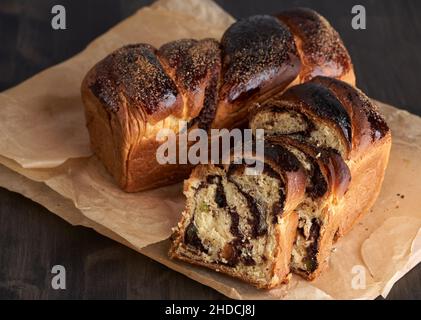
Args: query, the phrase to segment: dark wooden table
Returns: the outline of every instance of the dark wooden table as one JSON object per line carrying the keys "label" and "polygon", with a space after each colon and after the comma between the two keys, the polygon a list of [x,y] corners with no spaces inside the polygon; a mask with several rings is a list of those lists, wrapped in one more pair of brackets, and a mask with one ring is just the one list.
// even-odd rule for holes
{"label": "dark wooden table", "polygon": [[[88,299],[92,298],[129,299],[222,299],[222,295],[86,228],[71,226],[41,206],[19,195],[0,188],[0,298],[9,299]],[[300,6],[312,7],[322,13],[340,32],[352,56],[358,77],[358,85],[370,96],[421,115],[421,78],[421,19],[421,2],[417,0],[409,1],[383,0],[357,1],[367,9],[367,30],[354,30],[351,26],[351,8],[357,3],[353,1],[314,1],[218,0],[219,4],[236,18],[259,13],[274,13],[285,8]],[[59,1],[51,0],[1,0],[0,8],[0,91],[10,87],[46,68],[70,57],[81,50],[94,38],[151,1],[143,0],[63,0]],[[389,295],[389,299],[421,299],[421,264],[398,282]],[[53,31],[50,25],[52,5],[63,4],[67,11],[67,31]],[[52,265],[65,265],[67,273],[66,290],[53,290],[50,285]]]}

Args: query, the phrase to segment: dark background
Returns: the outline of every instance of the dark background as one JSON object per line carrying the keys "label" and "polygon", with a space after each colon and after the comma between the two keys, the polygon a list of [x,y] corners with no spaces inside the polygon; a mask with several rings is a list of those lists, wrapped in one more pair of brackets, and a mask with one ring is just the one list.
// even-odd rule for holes
{"label": "dark background", "polygon": [[[43,207],[19,195],[0,188],[0,298],[11,299],[87,299],[91,298],[144,299],[222,299],[222,295],[183,276],[147,258],[84,227],[72,227]],[[421,115],[420,93],[421,51],[421,0],[401,1],[392,0],[352,1],[313,1],[217,0],[224,9],[237,18],[259,13],[275,13],[283,9],[298,6],[311,7],[325,16],[340,33],[350,52],[356,70],[358,86],[372,97]],[[138,9],[153,1],[129,0],[14,0],[0,0],[0,91],[7,89],[48,67],[67,59],[82,50],[89,42]],[[389,296],[390,299],[421,299],[421,264],[396,284]],[[67,273],[67,290],[51,290],[51,267],[56,264],[65,265]],[[67,13],[67,30],[54,31],[51,27],[51,7],[56,4],[64,5]],[[351,8],[357,4],[365,5],[367,13],[367,30],[353,30],[351,26]]]}

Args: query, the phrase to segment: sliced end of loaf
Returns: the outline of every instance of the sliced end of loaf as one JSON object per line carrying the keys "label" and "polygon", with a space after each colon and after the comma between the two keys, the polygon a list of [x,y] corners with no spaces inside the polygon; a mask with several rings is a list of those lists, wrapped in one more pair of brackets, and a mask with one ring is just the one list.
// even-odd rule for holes
{"label": "sliced end of loaf", "polygon": [[283,203],[285,199],[282,180],[267,171],[260,175],[254,176],[244,175],[244,167],[240,166],[233,169],[228,173],[223,169],[213,166],[201,166],[195,169],[186,186],[187,206],[183,218],[174,234],[174,241],[170,253],[172,257],[211,268],[249,282],[261,288],[269,288],[286,281],[289,273],[289,263],[292,245],[297,224],[297,215],[293,213],[282,214]]}

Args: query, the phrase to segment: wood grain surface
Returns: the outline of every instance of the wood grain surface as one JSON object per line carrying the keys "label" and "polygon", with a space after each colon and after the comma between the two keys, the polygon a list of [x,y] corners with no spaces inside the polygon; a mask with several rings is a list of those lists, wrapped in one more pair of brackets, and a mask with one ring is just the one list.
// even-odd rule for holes
{"label": "wood grain surface", "polygon": [[[147,258],[84,227],[72,227],[43,207],[19,195],[0,188],[0,299],[224,299],[222,295],[175,272]],[[327,1],[322,1],[217,0],[219,4],[236,18],[261,13],[275,13],[286,8],[301,6],[311,7],[324,15],[341,34],[352,56],[357,75],[359,87],[372,97],[421,115],[421,78],[421,20],[418,16],[421,11],[421,1],[415,0]],[[47,67],[63,61],[82,50],[94,38],[151,1],[131,0],[36,0],[1,0],[0,8],[0,91],[10,88]],[[396,283],[388,299],[421,299],[421,264]],[[51,28],[51,8],[58,3],[64,5],[67,11],[67,29],[58,31]],[[358,3],[364,5],[367,11],[367,30],[354,30],[351,26],[351,8]],[[67,272],[67,290],[52,290],[51,285],[51,267],[57,264],[65,266]]]}

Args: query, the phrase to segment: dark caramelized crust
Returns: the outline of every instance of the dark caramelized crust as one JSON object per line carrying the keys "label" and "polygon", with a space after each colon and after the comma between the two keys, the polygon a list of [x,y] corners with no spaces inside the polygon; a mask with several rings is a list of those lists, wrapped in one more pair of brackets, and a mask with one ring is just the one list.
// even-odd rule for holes
{"label": "dark caramelized crust", "polygon": [[381,139],[386,136],[389,131],[389,127],[383,118],[379,113],[375,104],[360,90],[342,81],[326,77],[319,76],[310,81],[324,86],[332,92],[345,108],[351,120],[353,136],[352,143],[352,148],[353,152],[359,152],[366,148],[372,143]]}
{"label": "dark caramelized crust", "polygon": [[313,10],[305,8],[298,8],[285,11],[276,16],[286,24],[294,35],[303,65],[302,70],[300,74],[301,82],[309,80],[318,75],[323,75],[342,79],[347,78],[349,74],[353,73],[353,68],[350,57],[338,33],[334,30],[326,19]]}
{"label": "dark caramelized crust", "polygon": [[112,112],[116,112],[124,102],[132,109],[134,113],[138,112],[143,119],[149,122],[154,123],[164,118],[173,113],[179,113],[182,109],[182,102],[175,84],[163,68],[156,56],[156,49],[147,44],[137,44],[135,45],[129,45],[117,50],[113,53],[97,64],[92,72],[96,73],[90,77],[87,85],[98,99],[103,103],[105,108]]}
{"label": "dark caramelized crust", "polygon": [[280,171],[289,171],[294,172],[298,171],[301,167],[299,160],[286,148],[281,144],[276,141],[268,141],[265,145],[265,156],[268,162],[272,163],[275,168],[280,168]]}
{"label": "dark caramelized crust", "polygon": [[191,126],[197,123],[198,128],[206,130],[209,130],[214,119],[216,114],[218,99],[218,80],[219,72],[213,75],[205,91],[205,96],[203,106],[198,116],[192,120]]}
{"label": "dark caramelized crust", "polygon": [[[216,40],[210,39],[206,39],[198,41],[191,39],[182,39],[165,44],[158,50],[158,56],[161,61],[183,95],[187,106],[183,118],[188,114],[188,119],[195,118],[202,109],[204,103],[206,108],[206,114],[214,113],[217,102],[215,98],[217,89],[217,82],[219,77],[221,66],[221,58],[219,44]],[[210,120],[204,119],[207,123]]]}
{"label": "dark caramelized crust", "polygon": [[197,89],[202,81],[207,78],[210,71],[214,72],[215,67],[219,67],[220,58],[219,43],[213,39],[196,40],[192,39],[182,39],[165,44],[161,46],[158,52],[159,58],[169,66],[169,68],[174,69],[174,79],[177,83],[180,89],[185,91]]}
{"label": "dark caramelized crust", "polygon": [[331,125],[336,127],[348,145],[347,147],[349,150],[352,140],[351,119],[341,102],[335,97],[330,90],[323,86],[313,82],[308,82],[306,83],[292,87],[286,91],[282,98],[283,103],[296,106],[309,117],[314,118],[318,118],[322,121],[329,122]]}
{"label": "dark caramelized crust", "polygon": [[336,150],[329,148],[319,148],[306,142],[297,140],[287,136],[279,136],[277,137],[269,137],[268,139],[272,141],[278,141],[284,144],[298,149],[307,156],[307,160],[313,162],[312,170],[309,174],[311,181],[310,186],[306,190],[309,196],[314,199],[316,198],[323,197],[328,192],[335,195],[335,198],[342,198],[349,186],[351,179],[351,174],[349,169],[343,158],[341,156]]}
{"label": "dark caramelized crust", "polygon": [[[317,130],[316,126],[324,123],[337,131],[336,136],[333,140],[341,141],[344,151],[342,155],[347,159],[351,157],[353,153],[359,153],[365,150],[373,143],[382,139],[390,133],[388,126],[371,100],[358,89],[341,80],[319,76],[306,83],[292,87],[286,91],[283,95],[272,98],[261,104],[253,113],[251,117],[251,127],[255,126],[255,116],[264,112],[275,114],[285,112],[295,112],[305,124],[305,128],[300,128],[301,131],[293,132],[287,134],[298,134],[307,139],[313,131]],[[268,129],[266,121],[262,128]],[[276,129],[282,132],[282,126]]]}
{"label": "dark caramelized crust", "polygon": [[260,15],[240,20],[232,25],[224,34],[221,43],[223,59],[222,72],[222,86],[220,92],[220,100],[227,104],[231,104],[243,102],[258,94],[262,94],[275,88],[280,92],[297,77],[300,69],[300,61],[293,37],[286,26],[273,17],[265,15]]}

